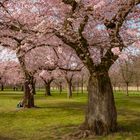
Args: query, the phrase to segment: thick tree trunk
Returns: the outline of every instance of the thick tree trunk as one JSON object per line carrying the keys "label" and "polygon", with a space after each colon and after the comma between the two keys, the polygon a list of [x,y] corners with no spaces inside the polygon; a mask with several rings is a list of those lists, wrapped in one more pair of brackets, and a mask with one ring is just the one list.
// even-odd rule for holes
{"label": "thick tree trunk", "polygon": [[35,89],[35,85],[33,84],[34,82],[34,78],[33,74],[28,71],[26,67],[25,60],[25,55],[23,55],[22,48],[20,51],[19,49],[16,53],[18,59],[24,75],[25,80],[24,83],[24,96],[22,102],[21,100],[21,104],[23,107],[30,108],[35,107],[34,104],[34,99]]}
{"label": "thick tree trunk", "polygon": [[28,79],[26,79],[24,85],[24,95],[22,103],[23,107],[28,108],[30,108],[35,107],[34,102],[34,91],[35,93],[34,89],[34,85],[32,81],[32,78]]}
{"label": "thick tree trunk", "polygon": [[95,76],[94,74],[90,76],[88,84],[88,106],[86,114],[85,121],[81,127],[79,127],[83,130],[89,130],[90,132],[91,133],[97,135],[105,135],[111,132],[112,132],[116,131],[117,125],[117,116],[114,99],[113,95],[113,91],[112,87],[108,73],[104,73],[98,74],[96,72]]}
{"label": "thick tree trunk", "polygon": [[5,85],[1,84],[1,91],[4,91],[4,86]]}
{"label": "thick tree trunk", "polygon": [[16,91],[16,87],[14,85],[13,90],[14,91]]}
{"label": "thick tree trunk", "polygon": [[67,81],[67,87],[68,85],[67,90],[68,90],[67,93],[67,97],[70,98],[72,97],[72,82],[71,81]]}
{"label": "thick tree trunk", "polygon": [[51,96],[51,87],[50,86],[51,82],[45,82],[45,96]]}

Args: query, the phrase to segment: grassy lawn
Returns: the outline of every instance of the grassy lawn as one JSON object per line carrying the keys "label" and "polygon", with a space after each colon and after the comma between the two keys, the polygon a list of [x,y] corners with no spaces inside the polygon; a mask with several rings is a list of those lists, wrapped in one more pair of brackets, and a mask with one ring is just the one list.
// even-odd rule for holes
{"label": "grassy lawn", "polygon": [[[42,92],[38,92],[35,98],[35,103],[40,108],[30,109],[16,109],[16,105],[21,98],[23,93],[19,92],[6,91],[2,92],[0,90],[0,140],[62,140],[62,139],[66,140],[65,136],[69,133],[75,132],[78,126],[83,122],[86,102],[86,94],[74,94],[74,96],[71,100],[66,98],[66,93],[62,93],[60,96],[55,90],[52,94],[54,95],[51,97],[45,97]],[[119,132],[103,137],[95,137],[84,139],[85,140],[140,140],[140,93],[131,92],[129,98],[123,93],[119,92],[115,93],[115,97],[118,114],[118,118]]]}

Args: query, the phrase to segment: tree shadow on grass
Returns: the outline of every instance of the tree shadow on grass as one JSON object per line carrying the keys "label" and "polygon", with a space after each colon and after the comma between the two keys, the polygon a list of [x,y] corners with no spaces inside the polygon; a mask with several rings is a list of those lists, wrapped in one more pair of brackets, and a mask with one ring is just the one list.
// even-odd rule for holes
{"label": "tree shadow on grass", "polygon": [[36,107],[41,109],[46,108],[53,108],[51,109],[56,108],[57,109],[58,108],[60,109],[63,108],[61,109],[65,108],[63,109],[67,108],[65,109],[70,108],[80,108],[78,109],[83,108],[85,108],[86,104],[85,106],[85,103],[73,102],[67,102],[61,103],[63,102],[58,102],[58,103],[44,104],[40,105],[42,106],[38,106]]}
{"label": "tree shadow on grass", "polygon": [[140,135],[140,119],[133,119],[135,120],[131,120],[128,122],[126,123],[125,121],[123,124],[119,124],[119,126],[118,130],[121,131],[126,132],[139,133]]}
{"label": "tree shadow on grass", "polygon": [[0,140],[17,140],[14,138],[12,138],[0,136]]}
{"label": "tree shadow on grass", "polygon": [[58,104],[51,104],[50,106],[50,104],[47,106],[42,106],[35,108],[40,110],[41,108],[41,110],[44,109],[52,111],[52,110],[60,112],[64,112],[62,111],[66,112],[69,112],[69,114],[77,115],[77,110],[80,114],[81,112],[84,113],[85,111],[86,105],[85,104],[73,103],[68,103],[70,104],[66,103],[60,103]]}
{"label": "tree shadow on grass", "polygon": [[[127,138],[127,137],[139,139],[140,137],[140,112],[129,110],[119,110],[118,113],[119,111],[119,115],[124,117],[125,115],[126,117],[127,118],[117,121],[119,122],[118,124],[118,128],[117,132],[116,132],[110,135],[112,135],[112,138],[118,135],[122,138]],[[79,125],[75,125],[69,124],[70,125],[60,126],[59,125],[59,129],[62,129],[64,133],[64,130],[68,132],[69,129],[70,133],[72,133],[78,130],[78,129],[80,125],[79,123]],[[95,138],[95,136],[91,136],[94,138]],[[67,137],[67,133],[64,134],[64,135],[66,134]],[[96,138],[98,138],[97,136]]]}
{"label": "tree shadow on grass", "polygon": [[140,136],[140,112],[138,111],[127,110],[121,109],[123,110],[118,110],[118,113],[119,115],[124,117],[124,119],[120,120],[118,125],[119,125],[118,131],[121,132],[135,133],[139,133]]}

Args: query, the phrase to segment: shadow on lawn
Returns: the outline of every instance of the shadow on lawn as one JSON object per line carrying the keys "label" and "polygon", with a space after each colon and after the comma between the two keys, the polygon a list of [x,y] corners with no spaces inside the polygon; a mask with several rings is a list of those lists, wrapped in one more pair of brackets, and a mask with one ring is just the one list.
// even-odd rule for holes
{"label": "shadow on lawn", "polygon": [[137,113],[137,111],[127,110],[121,109],[123,110],[118,110],[118,115],[125,117],[125,119],[123,119],[119,122],[118,126],[119,125],[118,131],[121,132],[137,133],[139,133],[140,135],[140,114],[139,110]]}
{"label": "shadow on lawn", "polygon": [[12,138],[0,136],[0,140],[17,140],[14,138]]}
{"label": "shadow on lawn", "polygon": [[77,110],[80,114],[85,112],[86,106],[85,104],[77,103],[59,103],[57,104],[49,104],[47,107],[46,105],[41,107],[42,106],[36,108],[38,109],[42,109],[40,110],[44,109],[52,111],[53,110],[54,111],[63,112],[64,111],[69,112],[69,114],[77,115]]}
{"label": "shadow on lawn", "polygon": [[126,132],[139,133],[140,135],[140,119],[135,119],[133,120],[129,120],[131,121],[127,120],[130,122],[123,122],[123,124],[119,124],[119,125],[118,128],[119,126],[118,130],[120,132],[121,131],[122,132]]}
{"label": "shadow on lawn", "polygon": [[63,102],[59,102],[55,103],[50,103],[42,104],[41,106],[37,106],[38,109],[46,109],[44,108],[49,109],[85,109],[86,105],[85,103],[77,102],[67,102],[61,103]]}
{"label": "shadow on lawn", "polygon": [[[118,113],[119,117],[123,117],[120,119],[119,118],[118,124],[118,128],[117,133],[118,133],[123,136],[123,135],[126,136],[130,135],[131,137],[131,135],[135,136],[139,135],[140,137],[140,113],[139,111],[135,111],[126,109],[118,109]],[[64,105],[65,104],[61,104],[61,106],[57,107],[56,106],[50,107],[47,108],[56,108],[70,110],[71,112],[71,108],[74,112],[75,110],[76,109],[83,109],[83,110],[85,109],[85,105],[83,104],[78,104],[80,103],[73,105],[68,105],[67,103]],[[71,131],[72,132],[73,132],[78,129],[79,126],[78,125],[68,124],[70,125],[60,126],[59,125],[59,129],[63,129],[62,130],[66,129]]]}

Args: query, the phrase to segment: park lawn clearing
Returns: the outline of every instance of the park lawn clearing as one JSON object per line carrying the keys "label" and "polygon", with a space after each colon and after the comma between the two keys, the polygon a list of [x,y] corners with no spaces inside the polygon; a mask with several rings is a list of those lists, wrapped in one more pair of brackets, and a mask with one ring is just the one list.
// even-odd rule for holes
{"label": "park lawn clearing", "polygon": [[[0,92],[0,140],[62,140],[62,139],[66,140],[67,134],[72,133],[76,131],[78,126],[84,121],[84,116],[87,99],[87,93],[81,94],[79,92],[78,96],[75,92],[73,99],[66,99],[66,93],[64,92],[60,95],[54,90],[51,97],[45,97],[43,92],[38,92],[35,98],[35,102],[38,108],[28,109],[20,109],[16,108],[17,103],[19,102],[22,96],[22,92],[3,91],[5,92]],[[118,115],[118,124],[119,128],[118,132],[103,137],[90,137],[82,140],[140,140],[140,93],[133,94],[133,92],[130,93],[130,96],[127,97],[124,93],[120,92],[115,93],[115,97]]]}

